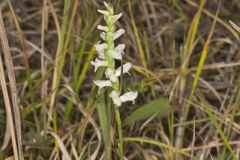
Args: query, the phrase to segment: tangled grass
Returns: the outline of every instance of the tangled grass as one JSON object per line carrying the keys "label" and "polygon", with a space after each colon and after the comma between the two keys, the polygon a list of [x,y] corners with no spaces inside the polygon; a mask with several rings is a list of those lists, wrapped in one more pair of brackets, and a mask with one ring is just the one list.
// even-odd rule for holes
{"label": "tangled grass", "polygon": [[[139,92],[135,104],[129,103],[124,104],[120,109],[122,120],[124,159],[131,160],[182,160],[187,159],[208,160],[240,160],[239,140],[240,128],[239,124],[240,109],[240,85],[239,68],[240,62],[239,27],[239,17],[240,3],[236,0],[214,0],[210,1],[202,0],[198,1],[190,0],[111,0],[110,2],[119,13],[123,13],[122,19],[116,24],[118,28],[124,28],[126,32],[119,42],[127,45],[122,61],[133,63],[131,78],[124,76],[123,92],[130,88]],[[44,160],[49,159],[82,160],[93,159],[100,160],[106,157],[103,137],[109,136],[109,143],[111,147],[111,159],[119,159],[116,119],[108,101],[104,105],[106,109],[105,115],[100,115],[96,105],[98,101],[96,97],[98,90],[93,83],[93,79],[100,79],[103,73],[99,72],[94,76],[94,67],[89,64],[96,56],[95,45],[99,40],[99,33],[96,29],[103,21],[103,17],[98,15],[97,10],[104,8],[102,0],[2,0],[0,4],[0,82],[1,86],[0,113],[0,159],[31,159]],[[107,131],[101,129],[99,119],[105,119],[109,127]]]}

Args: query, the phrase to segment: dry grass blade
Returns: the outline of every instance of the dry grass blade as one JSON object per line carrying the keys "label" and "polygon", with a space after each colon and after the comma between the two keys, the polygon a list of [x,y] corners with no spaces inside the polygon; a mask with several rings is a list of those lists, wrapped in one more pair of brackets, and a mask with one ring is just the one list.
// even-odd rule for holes
{"label": "dry grass blade", "polygon": [[234,29],[238,32],[240,33],[240,27],[236,24],[230,20],[229,22]]}
{"label": "dry grass blade", "polygon": [[[44,0],[43,5],[42,14],[42,18],[41,35],[41,49],[44,53],[45,49],[45,45],[44,41],[45,37],[45,31],[48,25],[48,15],[47,0]],[[45,74],[46,76],[47,68],[47,62],[43,54],[41,54],[41,75],[44,79]],[[44,99],[47,95],[48,85],[49,81],[48,80],[44,80],[42,83],[41,90],[41,99]],[[43,112],[46,112],[47,112],[46,105],[44,105],[43,108]],[[46,121],[46,113],[44,115],[44,121]],[[44,127],[46,127],[45,125]]]}
{"label": "dry grass blade", "polygon": [[18,33],[20,42],[23,49],[24,56],[24,60],[27,70],[27,76],[29,77],[27,77],[30,84],[31,86],[32,84],[30,76],[29,68],[28,55],[28,50],[26,45],[25,40],[21,31],[20,25],[19,25],[17,17],[12,6],[12,4],[10,0],[7,0],[9,6],[12,14],[13,19],[14,17],[14,22]]}
{"label": "dry grass blade", "polygon": [[17,93],[16,82],[13,64],[12,60],[8,43],[7,35],[4,27],[3,18],[1,12],[1,7],[0,9],[0,37],[2,45],[3,52],[7,70],[9,82],[10,82],[10,87],[12,102],[13,108],[14,120],[16,128],[17,143],[19,155],[19,159],[21,160],[25,158],[23,158],[22,145],[21,126],[20,109],[18,102],[20,102],[19,101]]}
{"label": "dry grass blade", "polygon": [[63,40],[63,36],[61,34],[61,30],[59,21],[58,21],[56,12],[53,5],[51,1],[49,0],[48,2],[53,15],[54,21],[56,26],[58,38],[58,42],[56,54],[54,69],[53,77],[52,90],[54,91],[50,101],[49,118],[48,122],[48,126],[51,120],[52,122],[52,110],[55,100],[56,93],[55,91],[57,84],[56,85],[56,80],[54,80],[57,75],[58,70],[57,69],[58,63],[57,63],[59,60],[61,49],[62,45],[61,47],[61,43]]}
{"label": "dry grass blade", "polygon": [[9,143],[11,139],[11,133],[9,121],[6,121],[6,128],[4,138],[0,151],[4,151],[8,146]]}
{"label": "dry grass blade", "polygon": [[[5,75],[4,73],[2,59],[0,54],[0,81],[3,94],[5,105],[9,126],[11,137],[13,147],[14,155],[15,159],[18,160],[18,154],[16,138],[14,128],[14,122],[12,114],[12,111],[9,98],[7,89]],[[1,16],[1,11],[0,14]]]}
{"label": "dry grass blade", "polygon": [[63,142],[57,134],[53,132],[47,132],[50,134],[54,137],[57,142],[60,149],[64,158],[64,159],[69,160],[71,160],[70,154],[68,152]]}

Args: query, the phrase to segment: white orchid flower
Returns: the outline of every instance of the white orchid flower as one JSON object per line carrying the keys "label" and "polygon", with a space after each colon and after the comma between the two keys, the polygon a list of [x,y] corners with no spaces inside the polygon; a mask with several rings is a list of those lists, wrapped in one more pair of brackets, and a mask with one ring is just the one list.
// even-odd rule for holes
{"label": "white orchid flower", "polygon": [[[121,75],[121,66],[116,70],[112,70],[114,69],[107,68],[105,72],[106,78],[110,79],[112,82],[116,82],[118,77]],[[122,66],[123,68],[123,74],[125,73],[129,73],[129,71],[132,66],[132,65],[131,63],[127,63]]]}
{"label": "white orchid flower", "polygon": [[[125,33],[125,30],[123,29],[119,29],[119,30],[113,33],[111,32],[109,32],[109,35],[113,38],[111,39],[115,40],[121,36]],[[106,33],[105,32],[101,32],[100,35],[101,39],[106,40]],[[100,30],[107,29],[105,28],[101,28]]]}
{"label": "white orchid flower", "polygon": [[107,53],[110,57],[117,60],[121,60],[122,58],[122,54],[119,52],[115,50],[109,50]]}
{"label": "white orchid flower", "polygon": [[95,46],[97,52],[104,52],[105,48],[106,50],[108,46],[106,43],[102,43],[99,41]]}
{"label": "white orchid flower", "polygon": [[120,96],[118,95],[120,95],[119,92],[118,92],[114,90],[110,93],[109,97],[110,96],[112,98],[113,102],[116,106],[121,106],[121,103],[129,101],[132,101],[134,104],[135,99],[137,98],[138,94],[137,92],[128,92]]}
{"label": "white orchid flower", "polygon": [[94,82],[100,89],[104,87],[108,87],[112,86],[112,84],[110,80],[95,80]]}
{"label": "white orchid flower", "polygon": [[98,52],[98,58],[99,58],[103,60],[105,59],[104,54],[104,52]]}
{"label": "white orchid flower", "polygon": [[105,32],[101,32],[100,34],[100,38],[105,41],[106,39],[106,33]]}
{"label": "white orchid flower", "polygon": [[113,22],[114,23],[119,20],[122,16],[124,14],[121,13],[116,15],[111,16],[111,18]]}
{"label": "white orchid flower", "polygon": [[110,29],[106,26],[99,25],[98,24],[97,29],[102,30],[106,32]]}
{"label": "white orchid flower", "polygon": [[[131,70],[132,64],[131,63],[127,63],[122,66],[123,68],[123,74],[126,73],[130,74],[129,73],[130,68]],[[115,74],[118,78],[121,74],[121,67],[117,67],[119,68],[115,71]]]}
{"label": "white orchid flower", "polygon": [[125,44],[119,44],[118,46],[113,49],[115,50],[110,50],[108,51],[108,55],[114,59],[121,60],[122,58],[122,54],[124,54],[124,52],[123,52],[125,48]]}
{"label": "white orchid flower", "polygon": [[114,50],[115,50],[120,53],[124,54],[124,52],[123,52],[125,48],[125,44],[120,44],[116,46]]}
{"label": "white orchid flower", "polygon": [[125,33],[125,30],[123,29],[119,29],[119,30],[113,33],[113,40],[115,40]]}
{"label": "white orchid flower", "polygon": [[101,59],[105,59],[104,54],[104,53],[108,46],[106,43],[100,43],[100,40],[95,46],[97,52],[99,56],[97,56]]}
{"label": "white orchid flower", "polygon": [[110,15],[109,14],[109,11],[105,10],[97,10],[98,12],[106,16]]}
{"label": "white orchid flower", "polygon": [[104,1],[104,5],[107,9],[112,8],[110,4]]}
{"label": "white orchid flower", "polygon": [[120,95],[119,92],[118,92],[114,90],[110,93],[109,97],[110,96],[112,98],[113,102],[116,106],[121,106],[121,101],[119,95]]}
{"label": "white orchid flower", "polygon": [[104,60],[102,61],[96,58],[95,61],[91,61],[90,63],[94,66],[94,71],[96,72],[99,67],[105,66],[105,68],[108,64],[108,62]]}
{"label": "white orchid flower", "polygon": [[117,81],[117,77],[119,77],[115,74],[115,70],[111,69],[112,68],[107,68],[105,72],[106,78],[110,79],[112,82],[116,82]]}
{"label": "white orchid flower", "polygon": [[104,5],[107,9],[109,13],[114,14],[114,12],[113,8],[111,4],[104,1]]}
{"label": "white orchid flower", "polygon": [[110,79],[112,82],[116,82],[118,78],[121,74],[121,70],[123,66],[123,74],[126,73],[128,73],[130,69],[132,66],[132,64],[131,63],[127,63],[125,64],[121,67],[118,67],[118,69],[116,71],[110,68],[107,68],[105,72],[106,78]]}
{"label": "white orchid flower", "polygon": [[128,92],[126,93],[121,96],[120,95],[120,100],[123,104],[123,102],[132,101],[134,105],[135,101],[136,97],[137,99],[138,93],[139,92]]}

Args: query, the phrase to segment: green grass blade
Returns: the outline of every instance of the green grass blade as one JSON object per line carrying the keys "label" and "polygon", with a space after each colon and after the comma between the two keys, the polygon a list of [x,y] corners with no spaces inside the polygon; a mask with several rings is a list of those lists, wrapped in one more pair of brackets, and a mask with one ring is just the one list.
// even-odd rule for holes
{"label": "green grass blade", "polygon": [[[226,136],[229,140],[230,137],[233,125],[234,119],[237,113],[237,110],[240,104],[240,89],[238,89],[238,90],[235,101],[232,106],[232,111],[230,116],[230,120],[229,124],[227,128]],[[223,152],[222,153],[222,157],[224,158],[226,153],[227,147],[228,146],[224,146]]]}
{"label": "green grass blade", "polygon": [[[80,75],[79,76],[79,77],[75,83],[74,84],[74,88],[77,93],[81,87],[83,81],[88,71],[90,64],[91,61],[95,52],[95,48],[93,47],[89,53],[86,61],[84,64],[83,68]],[[73,105],[71,102],[69,102],[66,107],[64,115],[65,113],[65,118],[69,120],[70,118],[71,113]]]}
{"label": "green grass blade", "polygon": [[174,111],[174,108],[170,105],[168,100],[166,99],[161,98],[159,99],[154,100],[147,104],[141,107],[140,107],[132,113],[125,118],[123,122],[123,125],[127,125],[135,122],[139,120],[141,120],[149,117],[155,114],[162,117],[162,116],[166,116]]}
{"label": "green grass blade", "polygon": [[184,12],[179,4],[179,1],[177,0],[171,0],[173,5],[176,9],[179,14],[182,18],[186,18],[186,16],[185,12]]}
{"label": "green grass blade", "polygon": [[110,129],[109,123],[110,119],[110,115],[108,115],[107,108],[107,106],[105,98],[104,92],[103,90],[99,90],[99,98],[97,106],[97,110],[99,119],[103,137],[105,149],[105,154],[106,160],[110,160],[112,159],[111,152],[111,146]]}
{"label": "green grass blade", "polygon": [[61,34],[60,44],[61,52],[60,50],[60,55],[57,55],[55,62],[56,67],[54,70],[53,82],[52,86],[52,90],[54,90],[50,102],[50,115],[52,114],[53,110],[53,106],[55,102],[56,93],[60,83],[61,75],[65,63],[65,59],[67,51],[67,50],[71,37],[72,34],[71,33],[74,21],[74,17],[75,17],[77,10],[78,2],[79,1],[75,0],[73,4],[73,8],[71,16],[69,22],[67,21],[69,8],[71,3],[71,1],[67,0],[65,0],[64,5],[65,5],[64,9],[64,13]]}

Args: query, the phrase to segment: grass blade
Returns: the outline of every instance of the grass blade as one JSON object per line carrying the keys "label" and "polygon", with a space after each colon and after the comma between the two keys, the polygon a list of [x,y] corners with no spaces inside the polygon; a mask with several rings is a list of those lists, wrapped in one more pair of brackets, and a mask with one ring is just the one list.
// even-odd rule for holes
{"label": "grass blade", "polygon": [[[93,47],[90,51],[87,58],[86,62],[85,62],[82,70],[80,75],[79,76],[79,77],[76,82],[74,87],[76,92],[78,92],[81,87],[82,83],[84,80],[89,68],[89,66],[95,52],[95,47]],[[64,114],[66,115],[64,115],[67,120],[71,119],[70,118],[71,113],[73,105],[72,103],[68,103],[66,107],[65,113]]]}
{"label": "grass blade", "polygon": [[57,134],[53,132],[47,132],[52,135],[57,142],[60,149],[64,158],[64,159],[69,160],[71,160],[71,157],[66,148],[63,142]]}
{"label": "grass blade", "polygon": [[9,98],[7,88],[5,76],[3,66],[1,55],[0,56],[0,81],[3,94],[7,116],[7,120],[9,125],[12,143],[14,154],[15,159],[18,160],[18,152],[16,139],[14,127],[14,121],[12,113],[12,111]]}
{"label": "grass blade", "polygon": [[101,90],[99,94],[99,101],[97,105],[97,110],[100,123],[100,124],[102,131],[103,138],[105,147],[105,154],[106,160],[110,160],[112,159],[111,150],[112,147],[111,146],[110,129],[109,121],[110,122],[111,122],[110,115],[108,115],[107,106],[106,99],[105,101],[105,96],[103,90]]}
{"label": "grass blade", "polygon": [[136,137],[127,137],[123,139],[125,140],[123,141],[131,142],[135,142],[146,143],[158,146],[161,148],[164,147],[162,148],[166,148],[178,153],[186,156],[190,158],[190,156],[192,160],[197,160],[197,158],[191,156],[191,155],[180,149],[176,149],[176,148],[166,144],[150,139],[146,138]]}
{"label": "grass blade", "polygon": [[[53,112],[53,107],[54,105],[57,92],[60,82],[61,76],[65,61],[65,57],[67,52],[67,48],[69,44],[71,35],[71,33],[74,21],[74,18],[76,14],[78,4],[78,0],[74,0],[72,13],[68,24],[68,12],[70,8],[71,1],[69,0],[65,0],[64,3],[64,11],[62,27],[60,39],[60,43],[59,47],[62,49],[58,50],[56,57],[55,64],[53,79],[52,90],[54,91],[51,98],[50,103],[50,107],[49,111],[50,113],[49,115],[51,116]],[[50,123],[51,117],[50,118],[48,123]]]}
{"label": "grass blade", "polygon": [[7,35],[4,27],[4,23],[3,21],[1,7],[0,9],[0,37],[2,45],[3,52],[7,70],[9,82],[10,84],[10,88],[12,103],[14,119],[16,131],[17,143],[19,158],[20,160],[24,160],[22,147],[21,124],[20,111],[19,100],[17,92],[15,75],[13,63],[11,56]]}
{"label": "grass blade", "polygon": [[140,37],[138,31],[135,21],[133,17],[132,11],[131,8],[131,4],[130,0],[128,0],[128,5],[130,13],[131,21],[134,33],[135,39],[137,46],[140,56],[142,63],[145,69],[149,68],[147,67],[147,63],[143,48],[142,46]]}
{"label": "grass blade", "polygon": [[202,96],[198,95],[199,98],[202,103],[202,104],[206,111],[209,117],[213,123],[217,130],[217,131],[220,135],[225,145],[226,146],[233,157],[234,160],[238,160],[238,159],[235,154],[233,150],[228,141],[228,140],[223,131],[221,128],[220,124],[218,123],[216,118],[215,117],[215,116],[211,111],[210,107],[207,104],[207,103]]}
{"label": "grass blade", "polygon": [[174,108],[170,105],[168,100],[167,99],[159,98],[161,99],[154,100],[147,104],[139,108],[125,118],[123,122],[123,125],[127,125],[135,122],[139,120],[141,120],[149,117],[155,114],[162,117],[162,116],[166,116],[174,111]]}

